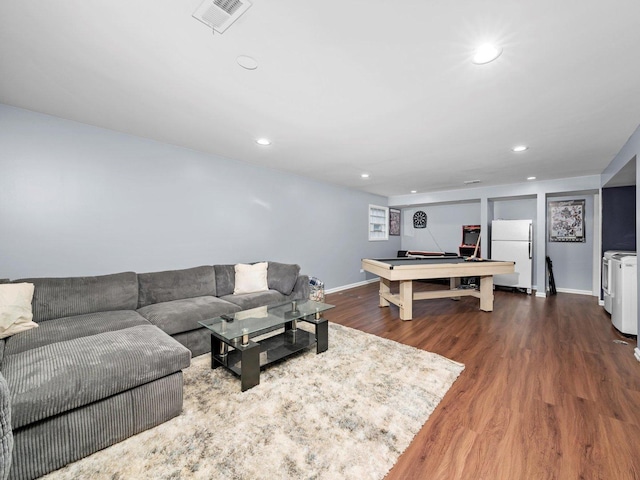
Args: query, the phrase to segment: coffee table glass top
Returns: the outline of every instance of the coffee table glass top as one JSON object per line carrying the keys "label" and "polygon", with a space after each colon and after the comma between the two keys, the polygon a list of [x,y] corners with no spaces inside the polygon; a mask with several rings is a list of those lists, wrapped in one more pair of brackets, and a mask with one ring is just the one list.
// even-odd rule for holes
{"label": "coffee table glass top", "polygon": [[244,335],[254,336],[281,326],[288,322],[301,319],[308,322],[315,323],[322,320],[315,318],[317,314],[333,308],[333,305],[307,300],[297,300],[279,304],[255,308],[198,322],[201,325],[205,327],[222,340],[232,341],[240,338]]}

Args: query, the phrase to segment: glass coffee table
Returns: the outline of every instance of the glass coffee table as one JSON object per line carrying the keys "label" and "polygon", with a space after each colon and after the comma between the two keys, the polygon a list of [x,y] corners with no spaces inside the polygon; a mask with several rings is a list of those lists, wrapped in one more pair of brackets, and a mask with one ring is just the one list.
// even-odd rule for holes
{"label": "glass coffee table", "polygon": [[[333,305],[307,300],[298,300],[275,305],[256,308],[197,322],[211,331],[211,369],[223,366],[241,378],[241,391],[245,391],[259,384],[260,380],[260,369],[315,345],[317,354],[328,350],[328,321],[322,317],[322,312],[335,307]],[[298,328],[299,320],[314,325],[313,332]]]}

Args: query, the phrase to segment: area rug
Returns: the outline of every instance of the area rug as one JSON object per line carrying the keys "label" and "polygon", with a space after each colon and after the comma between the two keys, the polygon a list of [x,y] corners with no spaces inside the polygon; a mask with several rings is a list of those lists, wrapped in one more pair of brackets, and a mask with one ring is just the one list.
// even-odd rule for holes
{"label": "area rug", "polygon": [[314,479],[382,479],[422,427],[465,366],[438,355],[335,324],[329,323],[329,350],[317,356],[313,349],[272,366],[262,372],[259,386],[240,393],[240,380],[221,367],[211,371],[209,354],[195,358],[185,371],[184,406],[182,414],[168,422],[130,438],[48,475],[48,479]]}

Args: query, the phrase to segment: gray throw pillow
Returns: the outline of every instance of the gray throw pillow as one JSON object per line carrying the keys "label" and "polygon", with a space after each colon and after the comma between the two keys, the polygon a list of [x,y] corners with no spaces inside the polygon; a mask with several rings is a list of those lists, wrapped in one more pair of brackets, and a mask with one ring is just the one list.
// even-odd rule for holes
{"label": "gray throw pillow", "polygon": [[294,289],[300,270],[300,266],[296,264],[286,264],[275,262],[268,262],[267,279],[269,289],[273,289],[285,295],[290,295]]}
{"label": "gray throw pillow", "polygon": [[139,291],[138,308],[153,304],[176,300],[206,296],[216,296],[215,270],[213,266],[200,266],[187,269],[145,273],[138,274]]}
{"label": "gray throw pillow", "polygon": [[135,310],[138,302],[138,280],[135,272],[124,272],[120,273],[94,276],[40,278],[28,278],[13,280],[12,283],[33,283],[35,287],[32,303],[33,321],[37,323],[48,320],[77,315],[117,310]]}
{"label": "gray throw pillow", "polygon": [[217,296],[220,297],[233,294],[235,285],[235,265],[231,264],[226,264],[222,265],[214,265]]}

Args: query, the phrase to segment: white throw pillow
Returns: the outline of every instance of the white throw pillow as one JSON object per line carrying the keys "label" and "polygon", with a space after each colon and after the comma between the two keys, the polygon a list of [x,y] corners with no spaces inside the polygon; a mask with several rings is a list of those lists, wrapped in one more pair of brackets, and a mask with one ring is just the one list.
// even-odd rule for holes
{"label": "white throw pillow", "polygon": [[235,264],[235,283],[234,294],[243,294],[260,292],[264,291],[268,291],[267,272],[268,262],[262,262],[251,265],[243,264]]}
{"label": "white throw pillow", "polygon": [[19,283],[15,284],[0,284],[0,339],[39,326],[32,320],[33,316],[31,304],[34,292],[34,285],[30,283]]}

